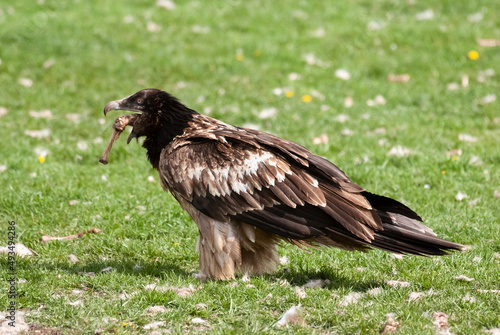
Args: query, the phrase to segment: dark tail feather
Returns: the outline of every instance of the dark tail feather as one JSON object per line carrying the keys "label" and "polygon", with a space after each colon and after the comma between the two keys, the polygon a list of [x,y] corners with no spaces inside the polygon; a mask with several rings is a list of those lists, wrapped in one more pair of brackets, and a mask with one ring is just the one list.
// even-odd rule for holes
{"label": "dark tail feather", "polygon": [[432,255],[444,255],[449,254],[448,250],[462,250],[465,246],[436,237],[436,234],[428,227],[421,223],[422,219],[417,214],[407,207],[395,200],[367,192],[362,193],[369,201],[382,221],[384,230],[376,232],[373,240],[371,246],[391,252],[411,254],[423,256]]}

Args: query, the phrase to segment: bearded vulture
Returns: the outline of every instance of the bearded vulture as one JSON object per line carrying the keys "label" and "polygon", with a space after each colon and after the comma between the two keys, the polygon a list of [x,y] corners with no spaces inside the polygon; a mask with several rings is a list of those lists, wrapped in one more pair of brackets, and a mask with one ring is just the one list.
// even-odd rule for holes
{"label": "bearded vulture", "polygon": [[128,124],[133,127],[127,142],[134,138],[145,137],[143,144],[152,167],[158,171],[163,190],[171,192],[182,208],[187,211],[198,227],[199,235],[196,247],[199,254],[199,264],[202,274],[212,279],[229,280],[239,273],[260,274],[273,272],[279,260],[277,246],[283,240],[307,249],[321,246],[364,251],[375,248],[399,254],[428,255],[446,255],[450,249],[460,250],[463,246],[437,237],[433,231],[422,223],[420,216],[396,200],[371,193],[354,183],[335,165],[298,144],[261,131],[232,126],[192,110],[168,93],[157,89],[145,89],[125,98],[107,103],[104,110],[105,115],[112,110],[132,110],[133,114],[121,116],[116,119],[110,141],[100,161],[107,165],[112,144]]}

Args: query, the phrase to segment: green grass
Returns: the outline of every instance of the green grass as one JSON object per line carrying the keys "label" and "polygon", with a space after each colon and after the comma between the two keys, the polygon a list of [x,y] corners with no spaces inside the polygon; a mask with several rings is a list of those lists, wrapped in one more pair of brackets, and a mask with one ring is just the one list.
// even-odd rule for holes
{"label": "green grass", "polygon": [[[31,1],[21,0],[0,5],[0,105],[9,111],[0,120],[0,164],[7,167],[0,175],[0,246],[6,245],[8,221],[15,220],[17,240],[37,252],[36,256],[17,260],[18,278],[27,282],[17,284],[17,309],[28,311],[27,322],[46,333],[80,334],[102,329],[120,334],[151,332],[141,328],[152,321],[165,321],[164,328],[176,333],[203,331],[207,333],[298,333],[377,334],[383,327],[386,313],[395,313],[400,334],[434,334],[432,312],[446,312],[452,334],[479,334],[484,330],[500,327],[500,295],[477,290],[500,290],[500,201],[493,193],[500,190],[500,49],[478,47],[476,38],[500,38],[499,1],[338,1],[328,5],[323,1],[177,1],[173,12],[156,6],[154,1]],[[401,200],[422,215],[427,223],[442,237],[471,246],[471,251],[437,259],[409,257],[399,260],[384,252],[352,253],[331,249],[307,254],[287,244],[279,252],[291,261],[272,275],[250,277],[251,289],[239,278],[233,283],[209,281],[201,283],[191,275],[197,271],[196,227],[171,196],[164,193],[139,144],[119,140],[111,153],[108,167],[97,163],[111,132],[114,115],[102,125],[104,103],[135,92],[147,86],[165,89],[199,112],[210,106],[213,116],[234,125],[257,124],[261,129],[297,142],[332,160],[365,189]],[[278,330],[274,325],[286,310],[301,303],[306,324]],[[71,241],[39,242],[41,235],[68,235],[98,226],[103,232]],[[143,286],[154,283],[179,288],[191,285],[199,289],[184,299],[171,292],[145,291]],[[330,279],[330,285],[321,289],[308,289],[306,298],[299,298],[295,290],[311,279]],[[364,293],[374,288],[383,288],[379,296],[364,295],[358,303],[340,307],[341,298],[352,292]],[[398,144],[413,151],[409,157],[388,157],[387,152]],[[37,139],[25,135],[25,130],[47,129],[52,130],[49,138]],[[386,75],[408,73],[412,79],[407,83],[389,83]],[[464,74],[469,76],[469,86],[452,91],[446,89],[449,82],[459,82]],[[164,305],[169,312],[150,317],[143,311],[153,305]],[[30,118],[28,111],[52,110],[52,119]],[[272,119],[259,119],[258,112],[273,106],[279,113]],[[365,102],[379,94],[386,98],[386,105],[368,107]],[[292,99],[272,94],[277,86],[294,90]],[[302,57],[310,52],[327,66],[308,65]],[[351,79],[344,82],[333,75],[339,67],[350,71]],[[409,302],[410,292],[426,292],[431,288],[435,294]],[[416,14],[432,8],[435,18],[418,22]],[[312,138],[324,133],[329,136],[329,144],[312,145]],[[385,280],[409,281],[409,288],[391,288]],[[478,104],[479,98],[497,93],[498,101],[485,105]],[[316,91],[324,95],[304,104],[300,97]],[[458,134],[469,134],[478,138],[477,143],[461,142]],[[479,83],[478,73],[491,68],[496,73]],[[40,163],[35,148],[49,150],[44,163]],[[460,147],[462,155],[452,160],[445,152]],[[5,294],[0,295],[0,311],[5,311],[9,301]],[[190,323],[194,316],[206,319],[208,327]],[[468,16],[480,12],[484,16],[479,22],[469,23]],[[154,22],[162,28],[159,32],[148,32],[147,22]],[[68,112],[80,114],[79,124],[66,119]],[[469,50],[478,50],[480,57],[474,61],[466,58]],[[383,24],[380,30],[366,29],[371,20]],[[356,103],[350,108],[344,107],[344,98],[351,95]],[[19,78],[33,79],[33,87],[19,85]],[[453,279],[459,274],[475,278],[470,283]],[[344,124],[334,121],[338,113],[350,116]],[[385,134],[365,135],[379,127],[387,129]],[[193,25],[210,30],[205,34],[193,33]],[[454,199],[459,191],[469,196],[460,203]],[[318,38],[310,34],[322,27],[326,35]],[[287,76],[295,71],[302,79],[291,82]],[[354,136],[340,136],[345,127],[354,131]],[[7,274],[3,271],[1,289],[7,289]],[[475,155],[482,161],[478,166],[468,163]],[[76,147],[81,140],[89,144],[86,151]],[[69,263],[69,254],[77,255],[79,263]],[[118,294],[137,292],[123,301]],[[8,267],[6,256],[0,256],[3,269]],[[49,59],[55,63],[47,69],[42,65]],[[84,302],[80,307],[67,304],[77,300]],[[468,207],[468,201],[479,198],[478,204]],[[95,277],[77,274],[81,272],[96,272]],[[100,270],[110,266],[115,269],[103,274]],[[242,53],[245,59],[237,61],[236,53]],[[205,302],[206,310],[195,307]],[[475,302],[462,299],[468,294]]]}

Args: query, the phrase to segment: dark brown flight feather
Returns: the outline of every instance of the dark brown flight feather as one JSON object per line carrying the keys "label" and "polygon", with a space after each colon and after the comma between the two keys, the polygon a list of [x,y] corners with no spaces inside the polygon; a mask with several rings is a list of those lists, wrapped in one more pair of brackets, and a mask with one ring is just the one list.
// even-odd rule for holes
{"label": "dark brown flight feather", "polygon": [[[143,143],[152,166],[158,170],[162,186],[166,191],[170,191],[197,224],[200,235],[197,245],[200,256],[200,271],[206,276],[218,279],[232,279],[236,272],[264,273],[273,271],[278,258],[276,245],[281,240],[308,247],[323,246],[362,251],[375,248],[397,253],[420,255],[445,255],[449,250],[461,250],[461,245],[438,238],[416,213],[396,200],[370,193],[351,181],[339,168],[324,158],[315,155],[301,145],[260,131],[235,127],[191,110],[168,93],[155,89],[145,89],[123,99],[108,103],[105,108],[105,115],[111,110],[127,110],[137,113],[122,117],[128,121],[133,128],[129,138],[146,137]],[[120,130],[116,128],[107,149],[108,153]]]}

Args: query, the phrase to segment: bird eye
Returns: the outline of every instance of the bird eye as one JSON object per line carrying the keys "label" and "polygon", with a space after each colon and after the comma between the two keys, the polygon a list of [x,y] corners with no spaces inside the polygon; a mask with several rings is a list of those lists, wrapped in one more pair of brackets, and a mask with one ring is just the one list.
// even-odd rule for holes
{"label": "bird eye", "polygon": [[138,104],[142,104],[143,100],[142,98],[137,98],[137,102]]}

